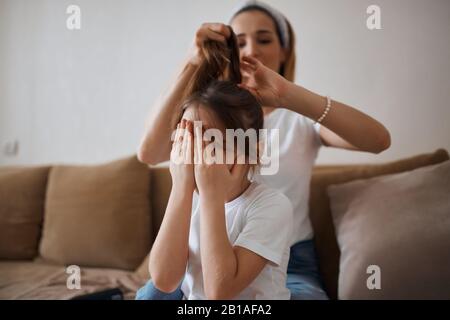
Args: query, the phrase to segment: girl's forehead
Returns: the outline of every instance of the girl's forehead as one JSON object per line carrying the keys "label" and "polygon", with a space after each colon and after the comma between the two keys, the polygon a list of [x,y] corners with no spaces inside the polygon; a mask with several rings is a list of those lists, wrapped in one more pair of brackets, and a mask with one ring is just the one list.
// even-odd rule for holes
{"label": "girl's forehead", "polygon": [[217,117],[211,109],[200,105],[197,106],[191,106],[187,107],[183,115],[183,119],[191,121],[201,121],[202,126],[204,130],[210,129],[211,128],[215,128],[221,130],[225,129],[221,121]]}

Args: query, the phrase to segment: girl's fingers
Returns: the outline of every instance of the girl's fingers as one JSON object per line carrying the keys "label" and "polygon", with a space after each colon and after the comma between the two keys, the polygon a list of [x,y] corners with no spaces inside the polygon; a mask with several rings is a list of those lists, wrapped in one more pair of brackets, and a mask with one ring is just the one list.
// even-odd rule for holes
{"label": "girl's fingers", "polygon": [[177,141],[178,143],[178,137],[179,139],[180,132],[179,127],[180,129],[180,123],[178,123],[176,128],[175,130],[175,134],[173,140],[173,145],[172,143],[173,147]]}
{"label": "girl's fingers", "polygon": [[193,140],[191,134],[189,133],[187,137],[187,140],[185,152],[185,158],[186,164],[193,164],[193,147],[192,142]]}
{"label": "girl's fingers", "polygon": [[186,125],[186,120],[184,119],[182,119],[180,123],[180,133],[178,138],[178,142],[182,143],[185,131]]}
{"label": "girl's fingers", "polygon": [[213,163],[213,158],[215,155],[214,148],[212,148],[212,152],[210,153],[205,153],[206,147],[209,145],[215,143],[211,141],[203,141],[202,145],[203,149],[203,155],[202,153],[204,163],[209,165]]}
{"label": "girl's fingers", "polygon": [[185,152],[186,148],[187,141],[188,137],[188,129],[187,131],[185,127],[183,134],[182,133],[181,149],[183,153]]}
{"label": "girl's fingers", "polygon": [[193,139],[192,135],[190,134],[188,139],[188,143],[187,146],[188,150],[187,154],[189,158],[189,164],[194,164],[193,160],[194,156]]}
{"label": "girl's fingers", "polygon": [[182,134],[183,130],[181,127],[182,127],[183,119],[178,125],[177,123],[177,127],[174,140],[172,146],[172,159],[174,163],[179,164],[180,164],[180,154],[182,150],[181,149]]}
{"label": "girl's fingers", "polygon": [[201,130],[199,126],[196,126],[194,129],[194,163],[197,164],[201,164],[202,162],[202,137]]}
{"label": "girl's fingers", "polygon": [[193,125],[189,122],[187,122],[185,126],[185,130],[183,138],[182,147],[182,155],[186,164],[192,164],[192,142],[191,144],[192,138],[191,140],[190,126]]}

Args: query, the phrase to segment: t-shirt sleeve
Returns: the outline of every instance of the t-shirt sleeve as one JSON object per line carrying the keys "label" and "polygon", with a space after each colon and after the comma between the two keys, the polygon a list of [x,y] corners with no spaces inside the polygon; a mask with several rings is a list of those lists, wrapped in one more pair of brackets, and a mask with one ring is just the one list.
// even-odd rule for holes
{"label": "t-shirt sleeve", "polygon": [[193,193],[192,204],[192,212],[194,212],[197,208],[199,205],[199,196],[197,192],[198,191],[194,191]]}
{"label": "t-shirt sleeve", "polygon": [[320,137],[320,131],[321,123],[315,123],[311,120],[314,131],[314,134],[315,142],[318,146],[322,146],[323,145],[322,141]]}
{"label": "t-shirt sleeve", "polygon": [[260,196],[250,207],[246,213],[245,224],[242,231],[237,238],[233,245],[243,247],[252,251],[268,260],[277,266],[281,264],[282,259],[286,249],[290,242],[292,234],[293,214],[292,206],[288,198],[283,195],[278,193],[268,195]]}

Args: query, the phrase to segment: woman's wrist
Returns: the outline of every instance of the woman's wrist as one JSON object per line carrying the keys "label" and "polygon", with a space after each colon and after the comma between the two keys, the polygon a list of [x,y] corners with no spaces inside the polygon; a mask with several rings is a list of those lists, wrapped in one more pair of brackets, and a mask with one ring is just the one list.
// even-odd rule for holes
{"label": "woman's wrist", "polygon": [[290,81],[285,90],[283,97],[283,107],[300,114],[306,117],[313,119],[317,119],[321,114],[323,112],[322,105],[325,105],[325,98],[318,95]]}
{"label": "woman's wrist", "polygon": [[298,99],[298,88],[299,86],[292,82],[287,80],[285,80],[280,86],[279,92],[280,100],[280,106],[290,109],[296,104],[296,100]]}

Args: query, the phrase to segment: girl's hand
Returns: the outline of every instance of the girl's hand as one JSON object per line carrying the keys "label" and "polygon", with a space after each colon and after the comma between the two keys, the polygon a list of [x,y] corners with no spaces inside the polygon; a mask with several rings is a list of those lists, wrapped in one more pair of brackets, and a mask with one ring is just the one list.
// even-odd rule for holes
{"label": "girl's hand", "polygon": [[288,87],[291,82],[286,79],[276,72],[265,66],[257,59],[250,57],[243,57],[241,64],[241,70],[243,77],[242,83],[239,86],[250,91],[255,96],[262,106],[269,107],[281,107],[285,104],[283,98],[286,94]]}
{"label": "girl's hand", "polygon": [[182,118],[182,121],[178,124],[170,156],[170,171],[172,179],[173,188],[177,190],[182,190],[192,194],[195,188],[193,157],[193,123]]}
{"label": "girl's hand", "polygon": [[189,52],[188,60],[191,65],[198,66],[202,61],[204,57],[202,47],[204,42],[210,40],[221,42],[226,44],[226,40],[231,36],[230,28],[224,24],[220,23],[203,23],[197,31],[191,48]]}
{"label": "girl's hand", "polygon": [[195,164],[194,169],[195,181],[200,195],[206,195],[209,197],[213,197],[222,201],[225,202],[231,192],[240,186],[246,166],[241,164],[235,164],[229,169],[227,163],[211,163],[213,159],[209,159],[205,154],[205,149],[207,146],[202,137],[200,127],[195,127],[194,158]]}

